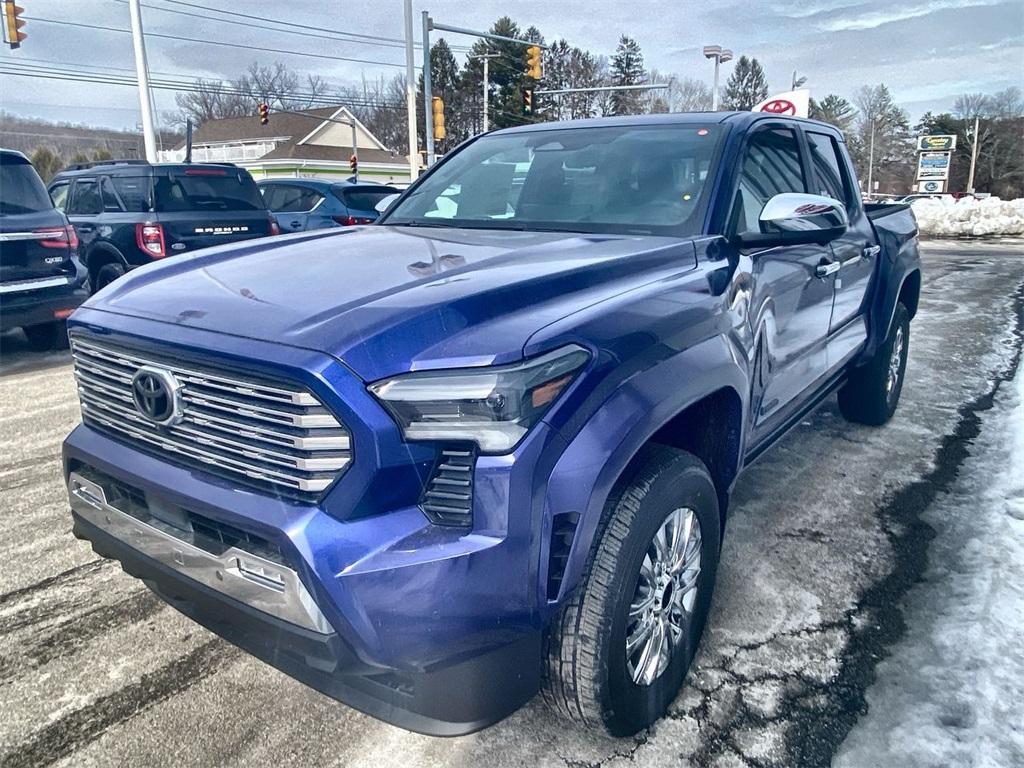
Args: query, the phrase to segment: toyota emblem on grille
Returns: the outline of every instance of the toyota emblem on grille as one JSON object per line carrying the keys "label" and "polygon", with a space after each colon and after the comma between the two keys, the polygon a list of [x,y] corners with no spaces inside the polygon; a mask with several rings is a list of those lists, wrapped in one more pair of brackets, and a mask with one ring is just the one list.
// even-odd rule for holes
{"label": "toyota emblem on grille", "polygon": [[143,366],[137,370],[132,380],[132,397],[138,412],[147,419],[157,424],[168,425],[180,421],[182,415],[179,392],[180,384],[168,370],[151,366]]}

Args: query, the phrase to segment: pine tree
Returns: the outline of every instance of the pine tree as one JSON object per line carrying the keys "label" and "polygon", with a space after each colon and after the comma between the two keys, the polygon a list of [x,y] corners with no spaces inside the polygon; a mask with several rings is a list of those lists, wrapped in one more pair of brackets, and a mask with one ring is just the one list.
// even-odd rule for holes
{"label": "pine tree", "polygon": [[835,94],[828,94],[819,102],[812,98],[810,100],[809,116],[814,119],[829,123],[844,131],[848,129],[856,115],[857,111],[849,101]]}
{"label": "pine tree", "polygon": [[749,59],[745,56],[741,56],[727,82],[722,101],[725,109],[730,110],[749,111],[757,104],[765,99],[768,94],[768,87],[766,78],[763,68],[756,58]]}
{"label": "pine tree", "polygon": [[[611,61],[611,75],[612,85],[633,85],[644,84],[646,80],[643,57],[639,44],[633,38],[623,35],[620,39],[616,52]],[[612,114],[619,115],[637,114],[643,112],[644,95],[639,91],[614,91],[611,96]]]}

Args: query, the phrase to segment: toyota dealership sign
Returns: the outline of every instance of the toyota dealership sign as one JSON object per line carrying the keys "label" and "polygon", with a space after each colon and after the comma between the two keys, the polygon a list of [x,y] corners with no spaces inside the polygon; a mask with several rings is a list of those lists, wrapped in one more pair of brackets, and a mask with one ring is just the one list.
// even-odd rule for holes
{"label": "toyota dealership sign", "polygon": [[754,107],[752,111],[764,112],[805,118],[809,116],[809,89],[799,89],[777,94],[769,97]]}

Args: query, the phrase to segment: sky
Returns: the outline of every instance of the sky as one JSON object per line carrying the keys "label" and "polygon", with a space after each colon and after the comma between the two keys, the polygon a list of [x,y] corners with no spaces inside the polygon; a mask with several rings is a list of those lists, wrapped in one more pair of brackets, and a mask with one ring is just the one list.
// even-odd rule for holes
{"label": "sky", "polygon": [[[499,15],[508,14],[522,26],[536,25],[549,41],[560,37],[595,54],[611,55],[622,33],[637,39],[649,68],[711,82],[711,66],[701,55],[702,46],[715,43],[761,60],[773,92],[788,89],[793,71],[807,77],[812,96],[819,98],[833,91],[850,99],[861,85],[885,83],[914,120],[924,112],[949,110],[956,96],[965,92],[990,92],[1024,84],[1024,0],[902,0],[898,2],[862,2],[854,0],[683,2],[607,0],[574,1],[414,0],[418,37],[420,10],[429,10],[436,21],[473,29],[487,29]],[[258,20],[221,16],[206,8],[282,19],[318,30],[339,30],[394,39],[403,38],[402,0],[189,0],[190,5],[161,0],[141,0],[150,69],[159,76],[234,78],[253,61],[270,64],[277,58],[296,71],[318,74],[333,84],[353,84],[403,72],[404,54],[400,45],[320,39],[298,28],[297,33],[267,30]],[[9,64],[131,74],[134,63],[130,33],[109,30],[130,28],[127,0],[18,0],[25,9],[27,39],[17,51],[1,48],[0,66]],[[16,114],[100,126],[132,128],[139,123],[138,96],[132,87],[61,81],[0,74],[0,108]],[[300,52],[286,54],[184,41],[181,37]],[[174,110],[174,93],[159,90],[154,97],[160,115]],[[448,35],[449,43],[468,46],[470,38]],[[221,21],[185,16],[181,12],[225,18]],[[52,21],[94,25],[96,29],[57,24]],[[368,63],[338,60],[332,57],[363,60]],[[723,67],[723,82],[732,65]]]}

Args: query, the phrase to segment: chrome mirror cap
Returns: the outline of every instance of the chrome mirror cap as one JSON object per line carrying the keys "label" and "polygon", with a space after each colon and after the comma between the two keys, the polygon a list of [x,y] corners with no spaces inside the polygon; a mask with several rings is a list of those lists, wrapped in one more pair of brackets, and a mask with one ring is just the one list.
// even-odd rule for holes
{"label": "chrome mirror cap", "polygon": [[845,229],[850,222],[843,202],[825,196],[799,193],[782,193],[771,197],[762,209],[759,219],[764,231],[776,230],[788,232]]}

